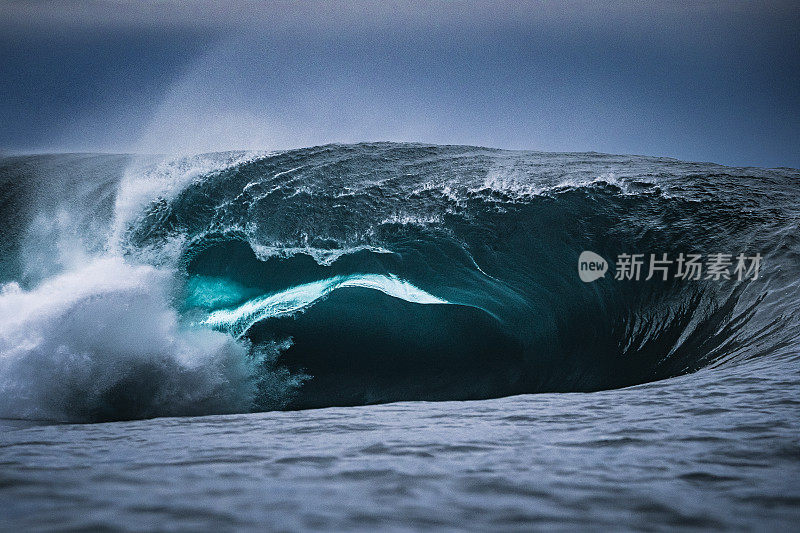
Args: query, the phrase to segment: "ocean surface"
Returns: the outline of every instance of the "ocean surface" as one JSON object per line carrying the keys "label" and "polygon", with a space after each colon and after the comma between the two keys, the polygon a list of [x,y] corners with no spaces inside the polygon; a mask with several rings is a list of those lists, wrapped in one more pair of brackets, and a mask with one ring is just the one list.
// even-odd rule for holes
{"label": "ocean surface", "polygon": [[[395,530],[664,529],[797,530],[800,512],[800,171],[789,169],[736,168],[650,157],[505,151],[474,147],[367,142],[278,152],[231,152],[178,157],[76,154],[0,158],[0,529],[293,530]],[[597,280],[582,282],[579,259],[587,250],[605,265]],[[630,256],[642,258],[641,272],[625,271]],[[690,256],[703,271],[686,275]]]}

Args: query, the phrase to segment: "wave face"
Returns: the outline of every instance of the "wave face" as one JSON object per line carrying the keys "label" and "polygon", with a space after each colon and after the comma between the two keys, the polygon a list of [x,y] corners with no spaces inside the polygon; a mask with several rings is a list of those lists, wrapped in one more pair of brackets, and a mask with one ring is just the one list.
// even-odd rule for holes
{"label": "wave face", "polygon": [[[757,358],[797,358],[800,278],[800,172],[790,169],[743,169],[646,157],[514,152],[471,147],[378,143],[326,146],[275,153],[232,152],[163,160],[113,156],[63,155],[7,158],[0,161],[3,223],[0,262],[0,386],[3,392],[0,417],[70,420],[99,420],[366,404],[404,400],[480,399],[533,392],[590,391],[623,387]],[[613,260],[622,254],[762,254],[762,266],[756,280],[615,280]],[[609,260],[613,272],[591,283],[582,283],[577,272],[578,256],[587,249]]]}

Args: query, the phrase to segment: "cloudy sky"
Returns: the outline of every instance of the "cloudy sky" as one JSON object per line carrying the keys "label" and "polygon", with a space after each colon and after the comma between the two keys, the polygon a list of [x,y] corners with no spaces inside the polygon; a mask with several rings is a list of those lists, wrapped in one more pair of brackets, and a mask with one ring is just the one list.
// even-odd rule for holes
{"label": "cloudy sky", "polygon": [[383,140],[482,145],[518,149],[646,154],[740,165],[800,167],[800,8],[796,2],[463,2],[233,2],[152,0],[142,2],[4,0],[0,8],[0,152],[63,151],[186,152],[234,149],[277,149],[326,143]]}

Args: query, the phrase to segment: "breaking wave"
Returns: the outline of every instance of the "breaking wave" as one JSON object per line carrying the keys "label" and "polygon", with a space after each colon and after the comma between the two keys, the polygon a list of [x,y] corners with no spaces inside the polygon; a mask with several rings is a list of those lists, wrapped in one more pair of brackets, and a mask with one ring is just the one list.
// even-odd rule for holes
{"label": "breaking wave", "polygon": [[[0,160],[0,202],[4,224],[0,244],[0,417],[84,421],[364,404],[404,400],[476,399],[548,391],[589,391],[628,386],[753,359],[797,357],[797,312],[800,260],[797,170],[741,169],[647,157],[513,152],[470,147],[375,143],[265,153],[235,152],[171,159],[79,155],[27,156]],[[577,257],[588,249],[611,261],[622,253],[762,254],[763,264],[758,279],[616,280],[612,274],[588,284],[577,276]]]}

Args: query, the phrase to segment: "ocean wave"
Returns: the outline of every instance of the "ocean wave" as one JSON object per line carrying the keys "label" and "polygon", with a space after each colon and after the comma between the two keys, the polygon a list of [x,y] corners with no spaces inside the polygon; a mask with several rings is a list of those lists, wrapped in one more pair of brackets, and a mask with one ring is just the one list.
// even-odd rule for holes
{"label": "ocean wave", "polygon": [[[0,416],[87,420],[360,404],[409,399],[467,399],[546,391],[586,391],[629,386],[747,359],[776,357],[796,348],[798,283],[797,171],[741,169],[640,157],[502,151],[477,148],[376,143],[345,146],[334,145],[274,153],[236,152],[154,160],[64,156],[4,159],[1,168],[10,204],[24,225],[9,219],[5,232],[7,257],[0,262],[0,380],[4,394]],[[614,280],[612,275],[584,284],[577,275],[577,257],[586,249],[611,260],[623,253],[761,253],[764,268],[757,280]],[[46,181],[48,194],[27,188]]]}

